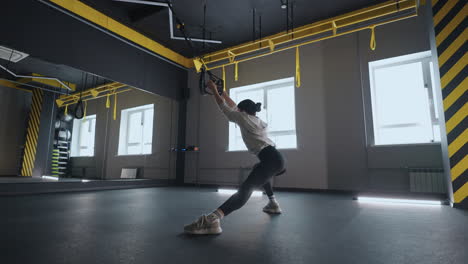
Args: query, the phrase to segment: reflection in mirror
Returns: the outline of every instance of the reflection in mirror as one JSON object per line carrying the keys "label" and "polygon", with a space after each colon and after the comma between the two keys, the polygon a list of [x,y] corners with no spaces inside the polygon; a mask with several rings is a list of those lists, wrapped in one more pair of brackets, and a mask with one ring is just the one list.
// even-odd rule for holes
{"label": "reflection in mirror", "polygon": [[[109,180],[123,182],[149,180],[175,180],[175,153],[170,150],[176,146],[178,102],[172,99],[154,94],[117,82],[63,65],[53,64],[28,55],[15,60],[0,60],[2,67],[0,74],[0,122],[5,125],[0,126],[0,183],[65,182],[94,183]],[[15,78],[21,75],[31,78]],[[66,88],[60,83],[66,83]]]}
{"label": "reflection in mirror", "polygon": [[116,94],[111,93],[94,100],[85,101],[86,115],[81,120],[73,119],[69,128],[72,135],[70,165],[66,174],[74,178],[115,180],[120,179],[175,179],[175,160],[174,153],[170,152],[171,147],[176,145],[177,119],[178,103],[170,99],[133,88],[126,88],[127,91]]}

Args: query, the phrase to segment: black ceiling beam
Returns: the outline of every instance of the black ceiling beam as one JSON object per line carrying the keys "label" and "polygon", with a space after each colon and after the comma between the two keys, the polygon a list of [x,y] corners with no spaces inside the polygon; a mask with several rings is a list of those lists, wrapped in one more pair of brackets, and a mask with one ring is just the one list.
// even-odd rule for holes
{"label": "black ceiling beam", "polygon": [[145,7],[140,7],[133,9],[128,12],[129,20],[133,23],[140,21],[145,18],[149,17],[166,9],[165,7],[157,6],[143,6]]}

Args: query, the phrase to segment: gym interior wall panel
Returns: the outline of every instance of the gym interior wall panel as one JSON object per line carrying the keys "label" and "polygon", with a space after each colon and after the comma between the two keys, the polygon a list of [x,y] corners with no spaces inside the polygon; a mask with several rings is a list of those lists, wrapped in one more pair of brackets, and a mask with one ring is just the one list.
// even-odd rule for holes
{"label": "gym interior wall panel", "polygon": [[[430,144],[426,145],[398,146],[387,147],[389,146],[373,147],[368,149],[368,168],[401,168],[403,169],[412,167],[413,168],[443,168],[440,144]],[[425,153],[422,156],[421,153]]]}
{"label": "gym interior wall panel", "polygon": [[123,42],[110,35],[47,5],[36,0],[19,0],[15,1],[3,1],[2,8],[5,12],[0,18],[0,23],[5,26],[0,28],[1,36],[0,45],[4,45],[27,53],[34,57],[57,64],[62,64],[99,75],[109,79],[134,86],[157,94],[175,99],[181,99],[181,92],[186,86],[187,71]]}
{"label": "gym interior wall panel", "polygon": [[143,177],[146,179],[173,179],[173,177],[171,177],[169,170],[169,168],[162,168],[164,169],[158,168],[144,167],[143,170]]}
{"label": "gym interior wall panel", "polygon": [[340,37],[323,42],[324,47],[323,51],[325,60],[323,66],[325,93],[324,99],[326,108],[325,112],[326,128],[327,155],[328,165],[328,188],[342,190],[361,190],[365,188],[367,184],[365,132],[364,114],[362,108],[362,91],[360,83],[360,74],[359,67],[357,67],[359,58],[357,52],[357,35],[353,34]]}
{"label": "gym interior wall panel", "polygon": [[[177,148],[180,149],[186,147],[186,141],[185,137],[186,133],[187,111],[187,99],[179,102],[178,114],[177,127]],[[177,152],[176,157],[176,184],[180,185],[184,184],[185,168],[185,152]]]}
{"label": "gym interior wall panel", "polygon": [[243,170],[235,168],[215,168],[217,169],[209,168],[201,168],[200,170],[199,179],[194,181],[201,184],[212,184],[224,186],[238,186],[242,181],[242,174]]}
{"label": "gym interior wall panel", "polygon": [[[185,103],[187,103],[186,112],[186,122],[185,145],[197,145],[201,147],[198,139],[200,135],[200,121],[201,117],[199,113],[200,113],[201,104],[200,103],[202,98],[199,94],[198,85],[198,75],[191,69],[188,74],[188,88],[190,89],[191,93],[190,99]],[[196,179],[199,172],[198,168],[200,163],[198,163],[199,157],[204,150],[202,148],[200,153],[183,153],[184,157],[184,182],[188,183],[192,183]],[[207,118],[211,119],[211,115]]]}
{"label": "gym interior wall panel", "polygon": [[25,142],[28,118],[31,102],[31,93],[15,89],[0,86],[0,125],[0,150],[0,176],[15,176],[19,175],[21,164],[22,153]]}
{"label": "gym interior wall panel", "polygon": [[371,168],[368,170],[369,184],[366,189],[368,191],[374,191],[381,192],[379,191],[394,192],[410,192],[410,183],[409,174],[407,169],[391,168],[393,169],[386,168],[380,169]]}

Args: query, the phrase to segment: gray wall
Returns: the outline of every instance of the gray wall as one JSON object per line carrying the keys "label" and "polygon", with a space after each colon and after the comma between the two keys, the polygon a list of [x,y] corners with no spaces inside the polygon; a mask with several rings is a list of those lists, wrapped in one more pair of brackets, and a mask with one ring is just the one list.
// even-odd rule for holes
{"label": "gray wall", "polygon": [[[369,103],[368,62],[375,60],[429,50],[429,34],[425,25],[426,13],[419,17],[376,28],[377,48],[374,52],[369,49],[370,31],[365,31],[301,47],[301,66],[302,86],[296,89],[296,118],[298,150],[282,150],[287,162],[288,171],[286,175],[276,178],[275,186],[282,187],[322,189],[408,191],[409,183],[406,167],[443,167],[439,144],[430,145],[387,147],[369,147],[366,126],[371,125]],[[193,153],[186,157],[185,183],[193,182],[235,185],[248,173],[248,169],[256,162],[256,158],[245,152],[226,152],[228,144],[228,123],[218,110],[212,98],[198,96],[198,75],[192,71],[189,75],[188,83],[192,96],[188,103],[186,144],[198,144],[202,151],[198,154]],[[239,64],[239,81],[233,82],[233,67],[227,67],[227,87],[235,87],[294,76],[295,64],[294,49]]]}
{"label": "gray wall", "polygon": [[[108,179],[113,179],[120,178],[122,168],[140,168],[141,176],[145,178],[158,179],[175,179],[175,167],[176,157],[175,153],[169,151],[171,147],[175,147],[177,143],[176,137],[177,133],[178,103],[174,100],[135,89],[118,95],[118,110],[117,120],[113,120],[113,96],[110,110],[105,107],[106,97],[88,102],[87,115],[96,114],[96,122],[95,157],[76,157],[72,158],[72,167],[73,176],[78,177]],[[153,127],[153,146],[151,155],[146,155],[118,156],[118,144],[120,120],[120,113],[122,109],[154,103],[155,111]]]}
{"label": "gray wall", "polygon": [[28,92],[6,87],[0,86],[0,176],[17,176],[20,169],[20,163],[22,151],[25,142],[28,118],[32,94]]}

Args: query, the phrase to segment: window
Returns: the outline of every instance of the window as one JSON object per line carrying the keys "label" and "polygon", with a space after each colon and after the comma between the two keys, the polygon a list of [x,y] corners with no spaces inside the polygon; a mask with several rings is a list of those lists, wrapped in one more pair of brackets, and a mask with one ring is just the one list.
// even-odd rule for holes
{"label": "window", "polygon": [[152,104],[136,107],[122,110],[121,115],[118,155],[133,155],[152,154],[153,121],[154,113],[154,105]]}
{"label": "window", "polygon": [[[257,116],[268,123],[268,135],[276,144],[278,148],[297,148],[296,132],[295,111],[294,78],[287,78],[278,80],[251,85],[237,88],[230,89],[230,96],[235,102],[239,102],[245,99],[250,99],[254,101],[262,103],[263,110],[257,114]],[[247,149],[242,139],[239,127],[234,123],[229,123],[229,151],[238,151]]]}
{"label": "window", "polygon": [[73,124],[72,142],[71,149],[71,156],[73,157],[94,156],[95,130],[96,122],[96,115],[91,115],[81,119],[74,119]]}
{"label": "window", "polygon": [[438,116],[435,100],[435,89],[433,83],[433,66],[430,60],[431,53],[429,51],[382,60],[369,63],[371,91],[373,124],[374,132],[374,145],[416,144],[436,142],[440,142],[440,134]]}

